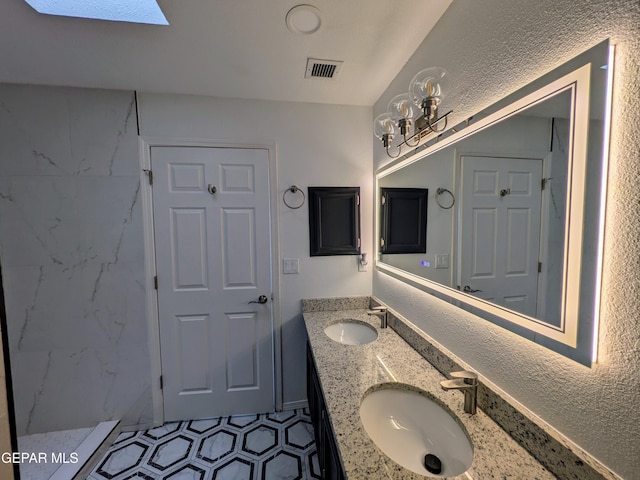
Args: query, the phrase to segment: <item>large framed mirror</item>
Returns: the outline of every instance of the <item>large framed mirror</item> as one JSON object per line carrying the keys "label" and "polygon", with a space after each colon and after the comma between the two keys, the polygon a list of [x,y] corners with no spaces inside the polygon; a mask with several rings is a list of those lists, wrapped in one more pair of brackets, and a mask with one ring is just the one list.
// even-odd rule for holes
{"label": "large framed mirror", "polygon": [[[588,366],[596,359],[601,266],[608,155],[608,138],[613,49],[606,40],[481,112],[471,119],[376,172],[377,252],[375,265],[379,269]],[[417,253],[383,253],[384,244],[382,219],[389,217],[381,192],[389,189],[425,189],[429,191],[425,250]]]}

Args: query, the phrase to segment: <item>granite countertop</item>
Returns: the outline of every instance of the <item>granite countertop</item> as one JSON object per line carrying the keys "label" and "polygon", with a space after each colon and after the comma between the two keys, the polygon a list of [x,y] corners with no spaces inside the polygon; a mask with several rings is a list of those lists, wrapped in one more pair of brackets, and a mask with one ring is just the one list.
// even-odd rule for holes
{"label": "granite countertop", "polygon": [[[332,311],[304,312],[304,320],[331,422],[344,469],[348,480],[400,479],[405,480],[426,478],[402,467],[384,455],[367,435],[359,417],[360,402],[364,394],[373,387],[390,382],[414,386],[431,394],[435,399],[453,412],[466,430],[474,446],[474,457],[471,469],[455,479],[552,479],[556,478],[483,412],[479,409],[475,416],[463,412],[463,394],[458,391],[443,391],[439,383],[445,378],[398,335],[391,328],[380,329],[380,318],[367,315],[365,309]],[[354,319],[367,323],[376,328],[379,337],[374,342],[359,346],[344,345],[332,340],[324,334],[325,326],[345,319]]]}

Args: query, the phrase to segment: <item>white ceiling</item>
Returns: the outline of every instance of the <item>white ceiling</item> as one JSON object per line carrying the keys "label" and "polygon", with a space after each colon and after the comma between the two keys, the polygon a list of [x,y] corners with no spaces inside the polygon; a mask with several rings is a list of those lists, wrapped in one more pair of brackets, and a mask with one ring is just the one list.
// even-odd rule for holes
{"label": "white ceiling", "polygon": [[[144,25],[51,16],[38,14],[22,0],[0,0],[0,82],[57,85],[138,90],[148,92],[179,93],[231,97],[372,106],[453,0],[300,0],[158,0],[171,26]],[[323,23],[319,31],[310,35],[294,34],[286,28],[285,17],[290,8],[304,2],[314,4],[322,13]],[[304,79],[307,57],[345,61],[341,71],[335,79]]]}

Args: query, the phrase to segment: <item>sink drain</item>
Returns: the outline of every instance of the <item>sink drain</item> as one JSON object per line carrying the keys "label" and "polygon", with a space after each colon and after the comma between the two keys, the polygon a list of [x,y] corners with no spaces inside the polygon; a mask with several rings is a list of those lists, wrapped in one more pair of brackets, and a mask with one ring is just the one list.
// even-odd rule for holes
{"label": "sink drain", "polygon": [[431,473],[436,474],[440,474],[442,471],[442,463],[440,459],[436,456],[432,454],[427,454],[424,458],[424,465],[427,470]]}

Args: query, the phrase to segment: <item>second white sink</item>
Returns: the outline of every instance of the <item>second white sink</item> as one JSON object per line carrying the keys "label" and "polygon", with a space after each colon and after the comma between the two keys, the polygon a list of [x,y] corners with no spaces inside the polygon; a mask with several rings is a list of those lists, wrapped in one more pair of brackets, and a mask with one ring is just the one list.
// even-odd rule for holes
{"label": "second white sink", "polygon": [[325,333],[328,337],[337,342],[348,345],[363,345],[371,342],[377,339],[378,334],[375,328],[367,324],[367,323],[352,319],[348,319],[335,323],[334,323],[325,328]]}
{"label": "second white sink", "polygon": [[[389,388],[376,389],[364,395],[360,409],[360,417],[367,433],[381,451],[397,463],[418,474],[433,477],[453,477],[461,474],[470,468],[473,458],[473,449],[469,439],[463,429],[447,410],[427,396],[425,392],[417,391],[398,384],[389,384]],[[425,465],[425,456],[429,456],[429,470]],[[437,468],[432,467],[435,461]]]}

